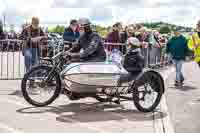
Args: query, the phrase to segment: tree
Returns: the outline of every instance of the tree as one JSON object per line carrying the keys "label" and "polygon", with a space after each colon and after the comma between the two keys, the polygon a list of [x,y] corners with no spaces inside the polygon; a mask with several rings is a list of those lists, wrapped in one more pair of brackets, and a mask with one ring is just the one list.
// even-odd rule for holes
{"label": "tree", "polygon": [[105,37],[107,34],[107,28],[105,27],[103,27],[99,25],[95,25],[93,26],[95,31],[99,33],[102,37]]}
{"label": "tree", "polygon": [[64,26],[57,25],[57,26],[47,30],[50,32],[57,33],[63,34],[62,33],[64,32],[65,28]]}
{"label": "tree", "polygon": [[171,28],[170,30],[169,26],[161,26],[159,30],[160,33],[162,34],[166,34],[171,32]]}

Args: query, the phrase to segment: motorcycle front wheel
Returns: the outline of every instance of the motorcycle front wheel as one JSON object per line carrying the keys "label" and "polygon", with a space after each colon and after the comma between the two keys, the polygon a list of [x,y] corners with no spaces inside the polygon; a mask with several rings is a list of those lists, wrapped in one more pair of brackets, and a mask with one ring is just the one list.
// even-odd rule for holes
{"label": "motorcycle front wheel", "polygon": [[[61,91],[61,82],[59,74],[55,71],[52,71],[52,67],[43,65],[38,66],[32,68],[32,69],[25,74],[23,79],[22,80],[21,85],[21,89],[23,96],[28,103],[37,107],[41,107],[46,106],[52,103],[59,95]],[[51,80],[46,83],[43,81],[48,77],[46,76],[50,76],[52,77]]]}

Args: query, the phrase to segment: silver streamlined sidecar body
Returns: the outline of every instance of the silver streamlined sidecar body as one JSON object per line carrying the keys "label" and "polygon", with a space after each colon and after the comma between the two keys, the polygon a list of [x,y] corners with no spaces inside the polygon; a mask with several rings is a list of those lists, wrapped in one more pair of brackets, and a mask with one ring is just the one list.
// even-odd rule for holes
{"label": "silver streamlined sidecar body", "polygon": [[[68,89],[73,92],[84,93],[95,93],[99,91],[99,89],[106,88],[110,88],[117,87],[118,85],[119,80],[122,74],[123,75],[127,75],[128,73],[123,67],[114,63],[108,63],[104,62],[100,63],[99,62],[97,63],[73,63],[68,66],[63,70],[61,74],[64,80],[64,83],[66,87],[66,89]],[[127,82],[120,85],[122,87],[128,87],[128,83]]]}

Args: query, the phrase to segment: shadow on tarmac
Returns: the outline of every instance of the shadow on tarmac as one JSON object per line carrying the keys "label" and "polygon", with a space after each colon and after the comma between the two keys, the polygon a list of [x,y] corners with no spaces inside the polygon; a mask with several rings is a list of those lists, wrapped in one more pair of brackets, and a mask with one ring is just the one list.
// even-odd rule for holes
{"label": "shadow on tarmac", "polygon": [[197,87],[184,85],[182,86],[177,86],[171,87],[169,88],[176,89],[177,89],[181,91],[188,91],[198,89]]}
{"label": "shadow on tarmac", "polygon": [[58,115],[59,116],[55,119],[60,122],[70,123],[74,123],[81,122],[79,123],[95,122],[106,121],[117,120],[121,120],[126,119],[130,121],[151,121],[155,118],[157,119],[161,119],[167,116],[167,114],[166,113],[157,111],[153,113],[143,113],[136,110],[124,109],[123,109],[122,105],[111,104],[93,103],[71,103],[66,105],[62,105],[55,107],[50,106],[41,108],[35,107],[29,107],[20,109],[15,112],[26,114],[48,113],[53,113]]}
{"label": "shadow on tarmac", "polygon": [[17,90],[13,92],[7,95],[14,95],[19,97],[23,97],[21,90]]}

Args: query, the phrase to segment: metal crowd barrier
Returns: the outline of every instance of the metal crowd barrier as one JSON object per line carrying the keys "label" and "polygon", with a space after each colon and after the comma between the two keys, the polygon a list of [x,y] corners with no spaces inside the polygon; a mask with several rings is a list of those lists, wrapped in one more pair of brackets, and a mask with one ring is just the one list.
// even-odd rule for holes
{"label": "metal crowd barrier", "polygon": [[[20,40],[14,39],[8,39],[4,40],[0,40],[0,80],[14,80],[21,79],[24,75],[26,72],[26,70],[24,58],[25,58],[22,53],[25,53],[23,45],[24,47],[25,42]],[[44,63],[46,62],[41,62],[42,60],[41,61],[42,58],[51,57],[55,55],[59,50],[68,49],[69,47],[68,45],[64,45],[67,47],[61,47],[60,44],[53,44],[53,42],[48,40],[49,41],[44,41],[36,44],[39,46],[39,51],[37,51],[39,56],[37,64],[38,63]],[[168,62],[169,61],[167,58],[163,58],[163,61],[159,59],[159,61],[156,57],[154,63],[151,64],[149,58],[151,50],[149,48],[145,49],[144,49],[146,57],[146,67],[157,68],[155,69],[165,66]],[[104,47],[109,54],[113,49],[117,49],[121,51],[125,56],[126,52],[126,48],[125,44],[117,43],[104,43]],[[69,42],[64,42],[67,43]]]}
{"label": "metal crowd barrier", "polygon": [[[164,55],[166,54],[162,52],[162,48],[155,49],[158,51],[153,51],[152,48],[153,47],[149,45],[147,48],[143,48],[141,49],[142,53],[142,54],[145,58],[145,67],[148,68],[157,69],[171,64],[170,57],[169,59],[168,55]],[[104,46],[107,52],[110,53],[111,53],[113,49],[117,49],[124,55],[125,55],[127,51],[126,46],[126,44],[122,43],[106,43],[108,42],[104,43]],[[154,52],[159,52],[157,53],[152,53]]]}

